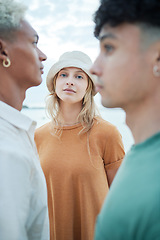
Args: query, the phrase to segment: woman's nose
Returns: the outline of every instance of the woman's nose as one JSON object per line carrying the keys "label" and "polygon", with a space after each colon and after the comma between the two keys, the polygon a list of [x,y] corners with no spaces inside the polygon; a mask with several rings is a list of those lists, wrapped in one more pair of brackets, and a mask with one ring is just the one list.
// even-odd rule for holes
{"label": "woman's nose", "polygon": [[72,80],[69,78],[66,83],[67,85],[72,86],[74,85]]}

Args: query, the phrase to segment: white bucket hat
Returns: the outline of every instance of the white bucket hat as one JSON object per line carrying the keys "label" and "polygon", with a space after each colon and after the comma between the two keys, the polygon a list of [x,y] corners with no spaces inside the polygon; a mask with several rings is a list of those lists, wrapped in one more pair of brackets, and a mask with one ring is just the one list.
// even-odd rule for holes
{"label": "white bucket hat", "polygon": [[92,64],[92,62],[88,55],[80,51],[74,51],[70,52],[66,52],[60,56],[59,60],[51,67],[48,73],[46,81],[47,87],[50,92],[52,92],[53,88],[53,80],[55,76],[61,69],[69,67],[74,67],[82,69],[90,78],[92,80],[94,89],[93,90],[93,95],[95,95],[96,94],[95,87],[96,76],[90,73],[89,70]]}

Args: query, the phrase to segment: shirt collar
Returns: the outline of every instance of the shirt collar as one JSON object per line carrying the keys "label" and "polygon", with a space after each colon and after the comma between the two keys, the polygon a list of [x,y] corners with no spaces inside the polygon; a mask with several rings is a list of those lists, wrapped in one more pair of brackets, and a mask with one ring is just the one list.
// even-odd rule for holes
{"label": "shirt collar", "polygon": [[28,132],[33,131],[36,127],[36,122],[30,119],[30,118],[23,114],[21,112],[5,103],[1,101],[0,102],[0,117],[4,119],[16,127],[24,130]]}

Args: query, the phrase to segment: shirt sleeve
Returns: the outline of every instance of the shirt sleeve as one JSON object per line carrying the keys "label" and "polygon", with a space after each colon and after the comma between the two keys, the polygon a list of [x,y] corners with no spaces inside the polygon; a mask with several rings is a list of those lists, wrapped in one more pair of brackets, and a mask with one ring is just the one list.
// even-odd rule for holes
{"label": "shirt sleeve", "polygon": [[13,240],[24,240],[28,239],[25,225],[27,220],[29,210],[30,200],[30,191],[32,190],[30,186],[30,178],[31,170],[29,160],[28,162],[26,158],[21,151],[17,151],[13,149],[10,152],[10,147],[9,150],[0,150],[0,239]]}
{"label": "shirt sleeve", "polygon": [[107,177],[111,177],[112,178],[111,181],[108,179],[111,183],[117,171],[121,164],[125,154],[123,145],[122,138],[121,134],[119,132],[116,127],[112,127],[112,129],[109,135],[107,136],[106,143],[105,147],[103,161],[104,159],[104,165]]}

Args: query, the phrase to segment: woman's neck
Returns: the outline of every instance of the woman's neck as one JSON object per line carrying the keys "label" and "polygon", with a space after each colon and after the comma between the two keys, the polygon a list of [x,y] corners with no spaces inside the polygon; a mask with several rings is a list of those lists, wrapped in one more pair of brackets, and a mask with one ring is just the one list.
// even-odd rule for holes
{"label": "woman's neck", "polygon": [[61,102],[60,107],[59,122],[62,123],[63,126],[70,126],[74,125],[78,123],[78,116],[81,110],[82,106],[82,105],[78,103],[74,104],[70,104],[62,103]]}

